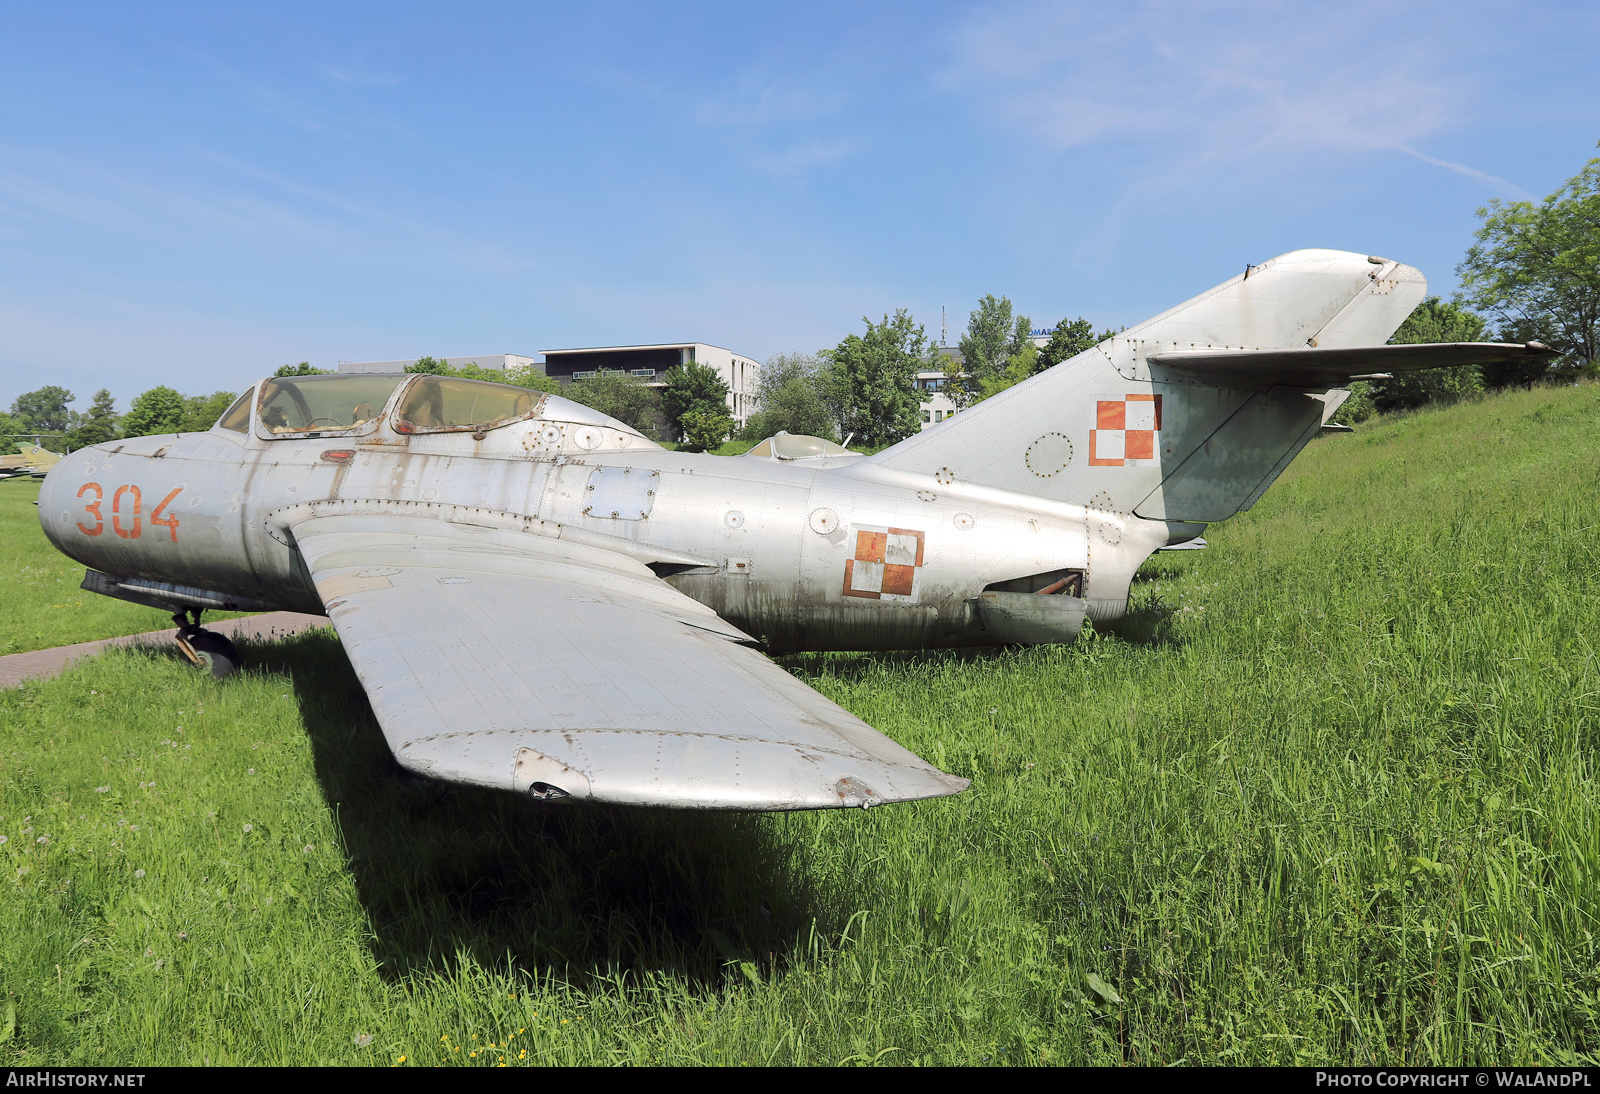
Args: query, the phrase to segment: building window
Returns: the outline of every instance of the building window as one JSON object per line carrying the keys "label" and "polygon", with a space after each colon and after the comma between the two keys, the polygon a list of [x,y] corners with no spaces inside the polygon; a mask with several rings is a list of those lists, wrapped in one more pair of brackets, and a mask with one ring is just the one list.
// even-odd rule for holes
{"label": "building window", "polygon": [[924,423],[929,423],[933,420],[931,416],[931,412],[927,410],[922,410],[922,419]]}
{"label": "building window", "polygon": [[631,369],[631,375],[635,377],[646,378],[653,378],[656,374],[656,370],[652,368]]}
{"label": "building window", "polygon": [[594,378],[597,373],[593,370],[577,371],[572,373],[572,379],[576,380],[589,379]]}

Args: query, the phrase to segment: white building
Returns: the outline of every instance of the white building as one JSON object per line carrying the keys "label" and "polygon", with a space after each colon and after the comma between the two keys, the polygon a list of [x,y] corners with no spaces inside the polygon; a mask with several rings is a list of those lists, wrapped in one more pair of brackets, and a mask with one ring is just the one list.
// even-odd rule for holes
{"label": "white building", "polygon": [[694,363],[714,369],[729,389],[726,403],[729,414],[740,428],[757,406],[757,394],[760,366],[754,360],[724,348],[702,343],[675,343],[650,345],[549,349],[542,351],[544,373],[564,383],[591,377],[601,370],[623,370],[653,386],[664,387],[666,370],[678,365]]}
{"label": "white building", "polygon": [[[530,366],[539,367],[535,357],[511,354],[496,354],[441,358],[448,364],[455,367],[472,364],[485,369],[498,370]],[[398,373],[415,364],[418,358],[401,360],[362,362],[338,362],[337,371],[341,373]]]}

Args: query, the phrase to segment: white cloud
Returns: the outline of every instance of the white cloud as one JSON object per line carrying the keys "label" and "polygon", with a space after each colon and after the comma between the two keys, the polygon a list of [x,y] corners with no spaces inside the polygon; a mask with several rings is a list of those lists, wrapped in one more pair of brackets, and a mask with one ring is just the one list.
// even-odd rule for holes
{"label": "white cloud", "polygon": [[1015,4],[983,10],[955,29],[950,40],[952,60],[939,83],[1045,147],[1063,150],[1115,143],[1160,142],[1159,157],[1186,163],[1313,152],[1403,154],[1520,193],[1512,184],[1468,166],[1442,160],[1418,150],[1425,140],[1466,124],[1478,92],[1471,65],[1449,65],[1453,47],[1437,29],[1435,15],[1397,10],[1393,4],[1146,3],[1133,8]]}
{"label": "white cloud", "polygon": [[816,138],[793,145],[783,151],[750,153],[747,161],[756,169],[766,174],[781,177],[792,177],[804,174],[814,169],[835,164],[845,158],[854,148],[853,143],[845,140],[827,140]]}

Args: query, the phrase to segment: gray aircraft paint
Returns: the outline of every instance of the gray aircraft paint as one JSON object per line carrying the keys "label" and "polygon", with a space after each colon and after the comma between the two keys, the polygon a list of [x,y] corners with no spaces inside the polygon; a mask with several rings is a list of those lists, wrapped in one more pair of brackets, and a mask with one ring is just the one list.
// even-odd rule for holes
{"label": "gray aircraft paint", "polygon": [[872,457],[731,458],[667,451],[616,420],[552,395],[509,422],[433,432],[397,427],[396,411],[422,377],[396,377],[388,404],[356,428],[274,435],[262,420],[263,381],[244,428],[108,442],[61,459],[41,489],[40,522],[55,545],[92,569],[86,588],[173,607],[215,607],[220,599],[330,615],[399,762],[436,777],[560,798],[699,808],[778,809],[862,806],[959,792],[967,781],[941,773],[802,684],[756,651],[911,649],[1072,640],[1085,617],[1108,623],[1123,615],[1134,570],[1152,553],[1252,504],[1337,409],[1350,375],[1550,352],[1539,346],[1462,345],[1425,355],[1382,345],[1426,292],[1419,272],[1391,261],[1335,251],[1301,251],[1279,257]]}

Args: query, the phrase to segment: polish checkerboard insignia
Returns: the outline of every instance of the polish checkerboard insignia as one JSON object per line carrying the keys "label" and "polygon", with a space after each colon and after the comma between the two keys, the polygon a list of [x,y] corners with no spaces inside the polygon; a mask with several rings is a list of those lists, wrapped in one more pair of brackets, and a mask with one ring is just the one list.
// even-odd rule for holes
{"label": "polish checkerboard insignia", "polygon": [[1089,465],[1106,467],[1151,465],[1157,462],[1158,440],[1162,418],[1162,396],[1157,394],[1096,395],[1095,423],[1089,434]]}
{"label": "polish checkerboard insignia", "polygon": [[897,601],[912,601],[916,599],[918,576],[924,561],[925,532],[892,527],[853,525],[852,529],[854,546],[853,556],[845,561],[843,592],[844,596]]}

